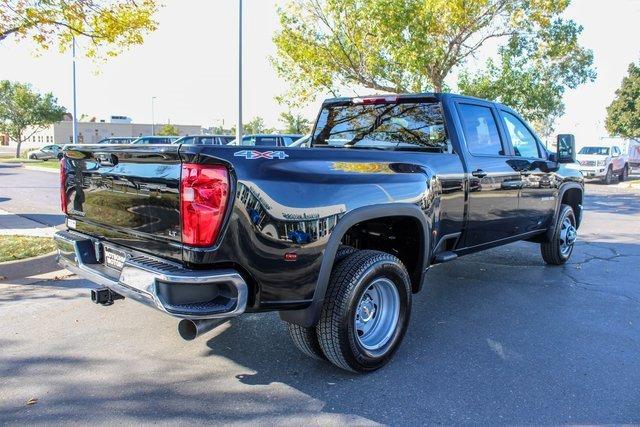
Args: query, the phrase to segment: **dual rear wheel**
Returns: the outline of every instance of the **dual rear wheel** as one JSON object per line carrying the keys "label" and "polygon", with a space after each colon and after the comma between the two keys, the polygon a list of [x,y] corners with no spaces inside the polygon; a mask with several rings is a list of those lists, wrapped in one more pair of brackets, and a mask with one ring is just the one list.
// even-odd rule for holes
{"label": "dual rear wheel", "polygon": [[388,253],[370,250],[357,250],[350,248],[342,259],[337,259],[330,280],[320,318],[316,327],[306,328],[293,324],[288,324],[288,329],[295,345],[305,354],[316,359],[325,359],[342,369],[358,372],[366,372],[375,370],[383,366],[390,360],[402,341],[409,321],[411,304],[411,283],[406,269],[399,259]]}

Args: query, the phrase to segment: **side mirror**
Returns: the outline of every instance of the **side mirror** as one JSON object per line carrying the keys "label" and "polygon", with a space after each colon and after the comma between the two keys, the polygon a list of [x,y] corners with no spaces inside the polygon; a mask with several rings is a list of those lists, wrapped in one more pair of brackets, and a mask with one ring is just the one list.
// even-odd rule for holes
{"label": "side mirror", "polygon": [[557,163],[575,163],[576,161],[575,139],[574,135],[570,134],[559,134],[557,137]]}

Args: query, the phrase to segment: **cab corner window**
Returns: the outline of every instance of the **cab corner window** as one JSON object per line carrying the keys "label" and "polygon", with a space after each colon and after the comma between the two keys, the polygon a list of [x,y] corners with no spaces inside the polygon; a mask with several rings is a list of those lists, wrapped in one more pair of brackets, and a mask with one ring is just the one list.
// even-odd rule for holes
{"label": "cab corner window", "polygon": [[505,127],[510,137],[513,147],[515,155],[520,157],[535,158],[541,157],[535,137],[523,123],[519,118],[507,112],[502,111],[501,114]]}
{"label": "cab corner window", "polygon": [[463,132],[469,152],[474,155],[484,155],[499,156],[505,154],[500,138],[496,122],[492,113],[491,108],[479,105],[465,104],[459,104],[460,117],[462,124]]}

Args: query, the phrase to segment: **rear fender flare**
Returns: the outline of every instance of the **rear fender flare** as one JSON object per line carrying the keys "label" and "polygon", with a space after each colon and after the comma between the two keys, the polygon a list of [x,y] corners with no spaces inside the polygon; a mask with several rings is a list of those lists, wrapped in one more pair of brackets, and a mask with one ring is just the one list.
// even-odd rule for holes
{"label": "rear fender flare", "polygon": [[419,268],[419,280],[423,279],[424,274],[430,263],[431,250],[430,241],[430,227],[425,214],[417,205],[408,203],[395,203],[372,206],[367,206],[355,209],[349,212],[342,217],[332,231],[328,242],[323,253],[323,257],[312,302],[307,308],[298,310],[284,311],[279,312],[281,319],[305,327],[313,327],[319,319],[334,262],[335,256],[342,240],[347,231],[353,226],[361,222],[378,218],[401,216],[415,218],[422,228],[421,262]]}

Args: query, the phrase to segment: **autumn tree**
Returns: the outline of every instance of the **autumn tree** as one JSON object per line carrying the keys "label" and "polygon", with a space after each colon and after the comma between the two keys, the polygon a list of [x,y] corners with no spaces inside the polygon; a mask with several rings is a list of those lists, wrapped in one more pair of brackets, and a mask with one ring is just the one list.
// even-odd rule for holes
{"label": "autumn tree", "polygon": [[175,125],[167,123],[163,125],[157,133],[157,135],[164,136],[178,136],[179,134],[179,129]]}
{"label": "autumn tree", "polygon": [[62,120],[65,109],[57,104],[57,99],[50,93],[40,94],[32,90],[31,85],[1,80],[0,85],[0,133],[6,133],[16,144],[16,157],[20,157],[22,143],[51,124]]}
{"label": "autumn tree", "polygon": [[632,139],[640,139],[640,66],[633,63],[628,67],[628,75],[624,77],[620,88],[616,91],[614,100],[607,108],[606,128],[610,134]]}
{"label": "autumn tree", "polygon": [[155,30],[157,25],[153,17],[158,8],[155,0],[78,0],[74,1],[60,0],[0,0],[0,44],[12,35],[19,40],[32,39],[40,49],[47,49],[55,45],[62,51],[68,50],[73,37],[81,37],[87,41],[85,53],[89,57],[105,57],[114,56],[131,45],[142,44],[144,35]]}
{"label": "autumn tree", "polygon": [[295,134],[305,134],[310,132],[311,126],[310,121],[304,117],[299,114],[294,114],[290,112],[284,112],[280,114],[280,121],[286,126],[283,130],[284,133]]}
{"label": "autumn tree", "polygon": [[[290,90],[279,99],[293,106],[304,105],[321,93],[343,94],[346,88],[366,89],[391,93],[437,91],[445,91],[458,83],[449,81],[454,70],[461,74],[460,88],[464,93],[485,95],[493,99],[501,99],[518,109],[523,105],[526,118],[537,120],[556,116],[562,112],[562,91],[594,78],[591,52],[578,44],[577,38],[582,28],[574,22],[561,17],[571,0],[287,0],[279,10],[280,28],[274,37],[277,52],[272,61],[278,74],[290,83]],[[475,58],[490,40],[500,47],[498,58],[490,58],[486,64],[478,64]],[[478,76],[463,71],[472,65],[481,71]],[[531,89],[536,93],[532,100],[522,96]]]}

